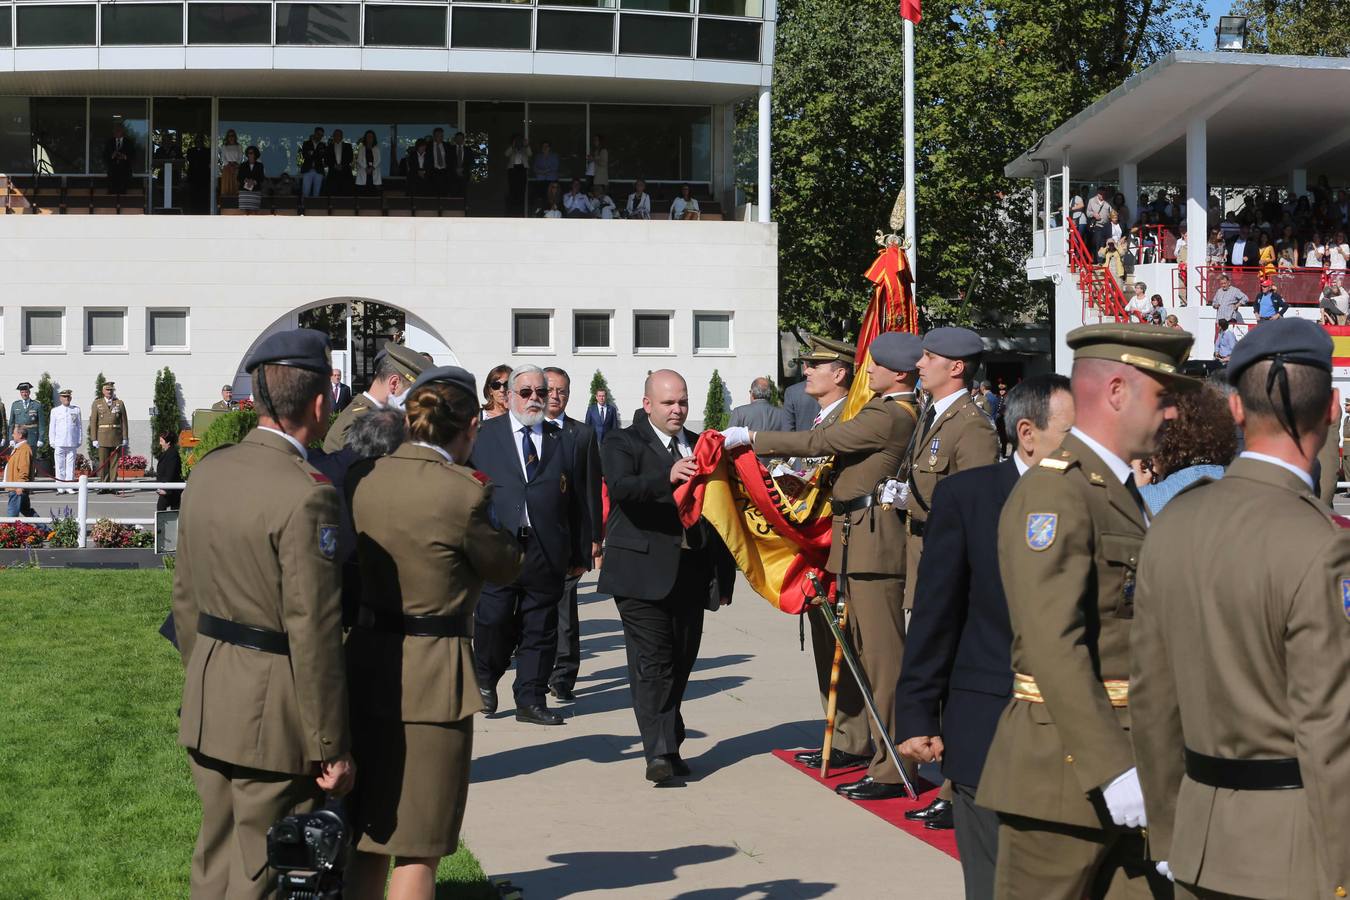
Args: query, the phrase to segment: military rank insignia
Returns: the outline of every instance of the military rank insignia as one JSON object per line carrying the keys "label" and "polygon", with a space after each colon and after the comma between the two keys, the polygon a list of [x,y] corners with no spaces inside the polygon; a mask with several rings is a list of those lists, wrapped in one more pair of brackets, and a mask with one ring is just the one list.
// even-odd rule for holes
{"label": "military rank insignia", "polygon": [[1053,544],[1057,530],[1057,514],[1049,513],[1032,513],[1027,516],[1026,539],[1028,547],[1034,551],[1042,551],[1047,549]]}
{"label": "military rank insignia", "polygon": [[1343,610],[1347,618],[1350,619],[1350,578],[1342,578],[1340,582]]}
{"label": "military rank insignia", "polygon": [[330,525],[320,525],[318,535],[318,544],[321,555],[326,559],[331,560],[335,559],[337,548],[337,527]]}

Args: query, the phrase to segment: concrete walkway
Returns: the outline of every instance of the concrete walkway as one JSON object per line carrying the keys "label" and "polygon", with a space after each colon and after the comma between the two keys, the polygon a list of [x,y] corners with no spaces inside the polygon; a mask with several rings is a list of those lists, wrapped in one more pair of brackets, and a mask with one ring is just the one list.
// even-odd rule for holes
{"label": "concrete walkway", "polygon": [[621,625],[612,599],[595,591],[593,577],[581,584],[582,672],[566,725],[548,728],[514,722],[509,673],[499,687],[503,708],[492,720],[479,717],[464,838],[490,876],[509,878],[531,900],[558,898],[653,898],[657,900],[757,900],[761,898],[877,898],[904,895],[942,900],[964,896],[958,862],[846,801],[770,755],[774,748],[819,747],[821,715],[809,653],[799,652],[796,618],[775,611],[740,581],[735,604],[707,617],[700,657],[685,698],[684,715],[689,735],[682,752],[695,772],[682,786],[655,787],[644,781],[644,762],[630,703]]}

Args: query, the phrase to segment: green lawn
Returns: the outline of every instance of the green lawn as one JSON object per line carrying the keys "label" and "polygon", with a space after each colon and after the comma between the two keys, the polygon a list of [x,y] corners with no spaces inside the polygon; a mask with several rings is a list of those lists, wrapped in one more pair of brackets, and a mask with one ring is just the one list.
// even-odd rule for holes
{"label": "green lawn", "polygon": [[[190,859],[200,812],[183,751],[176,743],[182,669],[177,654],[156,632],[169,607],[171,573],[163,571],[0,570],[0,898],[166,898],[187,896]],[[464,848],[441,864],[438,896],[475,899],[497,897],[472,855]]]}

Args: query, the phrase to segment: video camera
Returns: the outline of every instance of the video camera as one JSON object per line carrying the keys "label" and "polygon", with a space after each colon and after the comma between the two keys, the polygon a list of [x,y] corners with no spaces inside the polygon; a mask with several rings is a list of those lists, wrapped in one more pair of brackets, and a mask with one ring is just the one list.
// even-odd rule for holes
{"label": "video camera", "polygon": [[349,833],[340,808],[334,801],[312,813],[290,815],[276,822],[267,832],[267,848],[268,864],[277,874],[277,900],[340,900],[342,893],[342,876],[348,853]]}

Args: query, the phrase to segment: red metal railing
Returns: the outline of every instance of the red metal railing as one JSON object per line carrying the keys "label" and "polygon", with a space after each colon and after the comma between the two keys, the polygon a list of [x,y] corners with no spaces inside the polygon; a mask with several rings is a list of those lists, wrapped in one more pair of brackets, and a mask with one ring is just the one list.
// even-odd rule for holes
{"label": "red metal railing", "polygon": [[[1317,267],[1298,267],[1292,268],[1276,269],[1273,277],[1274,287],[1288,304],[1315,306],[1319,304],[1322,290],[1326,285],[1344,279],[1350,291],[1350,281],[1345,270],[1335,270]],[[1219,289],[1219,274],[1229,274],[1233,284],[1251,299],[1255,299],[1260,290],[1259,280],[1262,273],[1267,270],[1260,267],[1217,267],[1203,266],[1196,268],[1200,293],[1207,305],[1212,300],[1215,292]]]}
{"label": "red metal railing", "polygon": [[[1176,245],[1179,235],[1173,226],[1162,224],[1138,225],[1141,245],[1137,252],[1141,263],[1146,264],[1156,262],[1174,262],[1176,258]],[[1152,245],[1150,258],[1150,244]]]}
{"label": "red metal railing", "polygon": [[1097,310],[1105,317],[1113,318],[1119,322],[1129,321],[1129,315],[1126,310],[1123,292],[1113,273],[1104,266],[1096,263],[1077,229],[1071,226],[1064,229],[1068,242],[1069,270],[1076,278],[1084,304],[1084,322],[1089,308]]}

